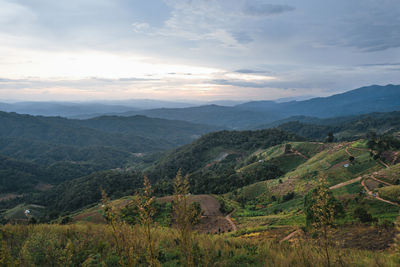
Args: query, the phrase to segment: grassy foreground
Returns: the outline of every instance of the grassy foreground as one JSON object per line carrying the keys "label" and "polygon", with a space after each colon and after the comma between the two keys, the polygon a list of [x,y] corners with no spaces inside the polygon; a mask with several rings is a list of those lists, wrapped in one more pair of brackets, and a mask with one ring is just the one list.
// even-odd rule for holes
{"label": "grassy foreground", "polygon": [[[30,226],[16,225],[5,225],[0,228],[0,266],[144,266],[148,266],[146,261],[147,251],[144,242],[143,229],[139,226],[133,226],[122,223],[115,230],[109,225],[84,224],[80,225],[34,225]],[[195,266],[327,266],[321,247],[307,244],[307,242],[297,243],[258,240],[238,237],[234,237],[228,234],[224,235],[215,235],[193,234],[192,251]],[[377,252],[332,248],[330,252],[333,266],[400,266],[399,252]],[[180,246],[178,232],[170,228],[154,227],[152,231],[154,239],[155,249],[157,259],[162,266],[182,266],[186,260]]]}

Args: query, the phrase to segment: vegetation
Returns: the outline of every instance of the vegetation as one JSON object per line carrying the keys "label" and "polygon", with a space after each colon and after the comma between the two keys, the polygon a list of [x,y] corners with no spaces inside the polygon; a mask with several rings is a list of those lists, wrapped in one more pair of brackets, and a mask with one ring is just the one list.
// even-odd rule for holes
{"label": "vegetation", "polygon": [[[368,138],[349,142],[336,142],[341,137],[334,131],[327,132],[323,138],[325,142],[312,142],[278,129],[253,131],[223,131],[205,135],[192,143],[169,152],[147,156],[132,155],[133,150],[117,147],[84,146],[78,147],[62,144],[45,143],[44,150],[57,148],[51,156],[15,159],[18,151],[34,154],[36,150],[17,148],[11,158],[0,156],[0,191],[0,216],[3,224],[0,228],[0,266],[230,266],[398,266],[400,261],[390,248],[396,233],[394,223],[399,214],[400,207],[393,202],[399,202],[399,187],[396,183],[400,174],[398,137],[395,132],[386,135],[368,133]],[[129,118],[122,119],[106,117],[81,122],[35,117],[36,123],[50,123],[52,127],[67,124],[73,129],[100,131],[107,135],[126,137],[141,130],[134,130]],[[134,118],[146,124],[147,118]],[[30,225],[6,225],[7,222]],[[164,125],[162,119],[154,125]],[[33,140],[38,145],[44,140]],[[158,137],[155,131],[150,139]]]}
{"label": "vegetation", "polygon": [[192,141],[198,136],[216,129],[215,127],[200,125],[179,121],[171,121],[159,119],[153,119],[142,116],[128,117],[105,116],[88,120],[74,120],[57,117],[48,117],[24,115],[13,113],[0,112],[0,122],[2,126],[0,130],[0,192],[17,194],[24,193],[39,193],[38,185],[43,184],[57,185],[65,181],[86,176],[99,171],[120,168],[125,168],[144,161],[143,153],[163,151]]}
{"label": "vegetation", "polygon": [[145,171],[152,181],[160,180],[155,185],[155,190],[156,194],[172,194],[172,180],[179,168],[185,173],[189,174],[189,181],[192,189],[192,193],[225,193],[237,188],[250,184],[262,179],[274,179],[282,174],[278,167],[272,164],[267,164],[251,169],[247,172],[237,173],[235,169],[237,163],[250,154],[261,148],[264,149],[281,143],[285,141],[301,140],[294,135],[277,130],[263,130],[261,131],[244,131],[240,132],[236,131],[229,132],[225,131],[213,133],[206,135],[197,140],[193,143],[182,147],[161,158],[155,165]]}
{"label": "vegetation", "polygon": [[343,117],[338,117],[326,119],[322,119],[314,117],[297,116],[278,121],[265,125],[257,126],[256,129],[262,129],[276,127],[284,131],[296,134],[311,140],[328,141],[333,141],[335,138],[342,141],[347,140],[354,140],[362,138],[368,138],[368,132],[375,132],[381,135],[386,135],[394,132],[400,130],[400,111],[392,111],[394,112],[382,113],[371,113],[362,115]]}
{"label": "vegetation", "polygon": [[395,202],[400,203],[400,185],[395,185],[393,186],[389,186],[383,187],[378,189],[379,196],[383,197],[382,198],[390,200]]}
{"label": "vegetation", "polygon": [[[121,243],[122,249],[130,251],[131,258],[136,260],[130,265],[129,260],[125,255],[119,256],[116,250],[116,241],[114,240],[111,227],[103,225],[68,225],[64,226],[52,225],[37,225],[32,227],[7,225],[1,228],[2,251],[7,251],[0,254],[0,262],[7,264],[3,266],[23,265],[38,266],[89,266],[93,265],[120,266],[122,257],[124,266],[147,266],[146,249],[142,241],[140,226],[134,227],[123,225],[119,226],[118,232],[124,233],[125,242]],[[210,266],[214,265],[227,266],[326,266],[326,260],[322,250],[318,246],[308,243],[300,243],[291,245],[262,240],[238,238],[222,235],[196,235],[194,239],[194,259],[197,266]],[[399,262],[396,256],[386,252],[376,252],[366,251],[330,249],[331,259],[335,266],[397,266]],[[157,239],[158,258],[162,266],[179,266],[180,262],[186,258],[175,241],[179,235],[175,229],[155,228],[154,232]]]}

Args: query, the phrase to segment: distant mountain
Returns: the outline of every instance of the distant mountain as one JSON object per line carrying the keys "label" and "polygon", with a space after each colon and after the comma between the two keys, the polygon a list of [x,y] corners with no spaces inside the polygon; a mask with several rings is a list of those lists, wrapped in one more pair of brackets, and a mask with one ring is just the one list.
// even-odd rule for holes
{"label": "distant mountain", "polygon": [[271,122],[277,118],[279,114],[265,114],[261,113],[256,110],[243,110],[236,107],[229,107],[214,105],[206,105],[197,107],[174,109],[157,109],[133,112],[128,112],[119,115],[128,116],[139,114],[150,117],[167,119],[178,120],[182,120],[195,123],[220,126],[229,129],[236,129],[247,128],[265,122]]}
{"label": "distant mountain", "polygon": [[175,145],[180,145],[189,143],[198,138],[203,134],[220,129],[219,127],[190,123],[184,121],[174,120],[168,120],[156,118],[151,118],[140,115],[128,117],[114,116],[103,116],[85,120],[74,121],[75,124],[97,130],[109,133],[126,135],[130,136],[135,135],[148,138],[167,141]]}
{"label": "distant mountain", "polygon": [[314,117],[324,118],[350,115],[354,115],[375,112],[386,112],[400,110],[400,85],[389,85],[385,86],[371,85],[373,86],[364,87],[343,93],[327,97],[314,98],[309,100],[301,101],[295,101],[283,103],[272,103],[269,101],[265,101],[249,102],[235,107],[245,110],[257,111],[269,113],[279,112],[283,117],[287,117],[295,115],[316,116]]}
{"label": "distant mountain", "polygon": [[209,105],[197,107],[173,109],[156,109],[123,113],[124,116],[139,114],[151,117],[170,119],[177,119],[192,122],[211,125],[216,125],[232,129],[246,129],[254,127],[258,125],[270,123],[274,121],[284,119],[293,116],[309,116],[323,118],[364,114],[374,112],[387,112],[400,110],[400,85],[389,85],[385,86],[371,85],[373,86],[364,87],[344,93],[326,97],[315,98],[303,101],[295,101],[279,103],[272,101],[256,101],[244,103],[233,107],[226,107],[214,105]]}
{"label": "distant mountain", "polygon": [[146,109],[167,108],[181,108],[192,107],[198,105],[198,103],[192,102],[171,101],[167,101],[152,99],[129,99],[127,100],[117,100],[99,101],[99,103],[107,105],[111,105],[126,106],[133,107],[136,109]]}
{"label": "distant mountain", "polygon": [[5,103],[0,103],[0,110],[7,112],[15,112],[21,114],[39,115],[46,116],[56,116],[69,117],[78,116],[82,114],[97,114],[120,113],[135,110],[139,110],[138,108],[130,106],[118,105],[104,104],[98,103],[84,102],[80,103],[62,102],[18,102],[13,104]]}

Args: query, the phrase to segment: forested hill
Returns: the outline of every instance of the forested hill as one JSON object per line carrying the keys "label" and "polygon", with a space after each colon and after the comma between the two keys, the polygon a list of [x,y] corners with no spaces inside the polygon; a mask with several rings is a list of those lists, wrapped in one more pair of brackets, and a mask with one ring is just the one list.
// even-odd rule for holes
{"label": "forested hill", "polygon": [[141,116],[118,118],[120,117],[101,117],[89,120],[74,120],[57,117],[48,117],[25,115],[13,113],[0,112],[0,195],[11,193],[24,193],[38,191],[38,184],[57,185],[61,182],[88,175],[94,172],[110,169],[127,167],[136,162],[143,160],[143,156],[150,153],[164,151],[191,142],[205,133],[212,131],[217,128],[180,121],[174,121],[159,119],[153,119]]}
{"label": "forested hill", "polygon": [[19,161],[6,157],[0,155],[0,194],[10,192],[19,193],[24,192],[33,188],[41,181],[43,181],[44,177],[48,176],[46,172],[38,166],[28,162]]}
{"label": "forested hill", "polygon": [[366,137],[369,132],[374,132],[378,134],[386,134],[395,132],[400,130],[400,111],[393,111],[395,112],[379,113],[373,113],[355,116],[339,117],[335,118],[323,119],[312,117],[298,116],[279,121],[269,124],[255,127],[261,129],[276,127],[285,131],[298,134],[300,136],[314,140],[324,140],[329,133],[333,133],[337,140],[353,140]]}
{"label": "forested hill", "polygon": [[221,129],[219,127],[190,123],[178,120],[168,120],[155,118],[151,118],[140,115],[130,117],[114,116],[103,116],[87,120],[73,121],[77,124],[86,127],[109,133],[127,135],[129,136],[134,135],[159,140],[164,140],[174,145],[180,145],[191,142],[203,134]]}
{"label": "forested hill", "polygon": [[[262,149],[288,141],[298,141],[304,139],[277,129],[268,129],[270,130],[246,131],[224,131],[212,133],[205,135],[191,144],[179,148],[166,155],[159,160],[151,167],[145,171],[151,180],[157,182],[156,186],[160,193],[169,193],[172,189],[171,180],[180,168],[183,174],[190,174],[193,192],[209,192],[214,193],[227,192],[227,190],[252,182],[257,178],[256,176],[236,178],[234,169],[237,161],[242,160],[258,149]],[[205,175],[196,176],[196,174],[206,169]],[[222,164],[215,165],[217,162]],[[214,166],[218,166],[215,170]]]}
{"label": "forested hill", "polygon": [[139,116],[123,118],[113,117],[101,117],[89,120],[74,120],[57,117],[48,117],[24,115],[13,113],[0,112],[0,137],[19,138],[45,142],[53,144],[80,146],[106,146],[124,148],[132,152],[143,152],[155,150],[160,150],[187,143],[193,140],[202,134],[215,130],[217,128],[178,121],[155,119]]}
{"label": "forested hill", "polygon": [[[163,195],[171,193],[172,187],[172,181],[179,169],[185,174],[190,174],[191,183],[196,184],[192,188],[192,192],[216,192],[223,191],[227,192],[233,188],[237,188],[257,181],[266,176],[275,177],[282,173],[277,166],[269,165],[262,169],[262,176],[249,173],[239,179],[232,175],[238,159],[242,160],[256,150],[263,149],[288,141],[303,140],[293,135],[274,129],[269,130],[249,131],[223,131],[207,134],[190,144],[181,147],[163,156],[144,172],[151,180],[158,195]],[[110,170],[93,173],[89,175],[73,179],[69,179],[55,186],[50,190],[35,196],[29,196],[28,201],[47,206],[55,212],[72,211],[97,202],[101,200],[100,188],[104,189],[112,197],[121,197],[133,193],[143,185],[143,173],[132,170]],[[211,172],[203,177],[196,176],[196,172],[204,169]],[[221,168],[208,168],[218,161]]]}

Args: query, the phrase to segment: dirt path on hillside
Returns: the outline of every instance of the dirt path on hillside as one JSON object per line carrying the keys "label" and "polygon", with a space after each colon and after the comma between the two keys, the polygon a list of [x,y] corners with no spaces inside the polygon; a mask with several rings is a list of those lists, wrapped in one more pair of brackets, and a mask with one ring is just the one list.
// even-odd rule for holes
{"label": "dirt path on hillside", "polygon": [[347,147],[346,146],[345,151],[349,156],[350,157],[354,157],[348,150],[349,147]]}
{"label": "dirt path on hillside", "polygon": [[329,189],[331,190],[343,187],[360,181],[362,178],[360,175],[359,177],[349,180],[345,182],[340,183],[330,187]]}
{"label": "dirt path on hillside", "polygon": [[[389,165],[384,162],[380,159],[377,161],[387,168],[389,168]],[[370,149],[366,149],[356,148],[353,147],[351,148],[356,150],[363,151],[371,151]],[[349,156],[353,156],[354,157],[348,150],[349,147],[347,147],[346,146],[345,151]]]}
{"label": "dirt path on hillside", "polygon": [[300,229],[298,229],[292,232],[288,235],[282,239],[281,239],[279,243],[283,243],[281,242],[287,241],[291,239],[302,232],[302,230]]}
{"label": "dirt path on hillside", "polygon": [[392,202],[388,200],[384,199],[380,197],[379,197],[378,193],[375,193],[375,196],[374,194],[365,184],[365,180],[363,180],[362,179],[361,184],[364,188],[369,196],[373,197],[374,198],[383,202],[397,206],[400,206],[400,205],[394,202]]}
{"label": "dirt path on hillside", "polygon": [[[203,215],[199,223],[194,228],[199,231],[205,233],[223,233],[227,232],[236,231],[237,227],[230,217],[230,216],[234,211],[229,214],[225,216],[221,213],[220,209],[220,205],[218,199],[211,195],[189,195],[188,199],[190,203],[195,202],[199,203],[203,212]],[[175,196],[160,197],[156,200],[163,202],[171,202]]]}
{"label": "dirt path on hillside", "polygon": [[307,160],[310,158],[306,156],[300,152],[296,150],[295,151],[294,149],[293,154],[298,155],[302,157]]}
{"label": "dirt path on hillside", "polygon": [[19,197],[23,197],[23,195],[21,194],[8,193],[6,194],[0,194],[0,202],[3,201],[8,201]]}
{"label": "dirt path on hillside", "polygon": [[230,224],[232,228],[232,231],[237,231],[237,228],[235,224],[230,217],[230,216],[235,210],[235,209],[227,215],[226,214],[225,218]]}
{"label": "dirt path on hillside", "polygon": [[400,157],[400,153],[398,152],[394,152],[396,153],[393,159],[392,164],[395,164],[399,158]]}
{"label": "dirt path on hillside", "polygon": [[370,178],[376,181],[384,184],[388,186],[393,186],[393,184],[391,184],[385,181],[378,179],[372,175],[371,174]]}
{"label": "dirt path on hillside", "polygon": [[384,166],[387,168],[389,168],[389,165],[385,163],[380,159],[378,161]]}

